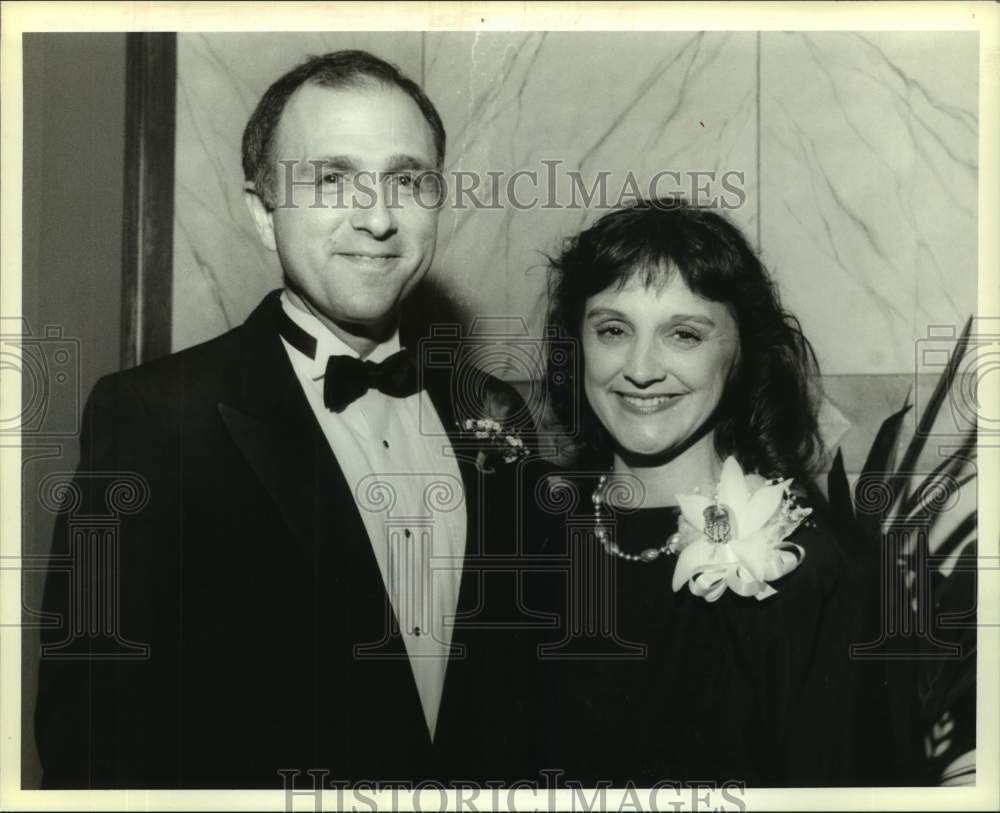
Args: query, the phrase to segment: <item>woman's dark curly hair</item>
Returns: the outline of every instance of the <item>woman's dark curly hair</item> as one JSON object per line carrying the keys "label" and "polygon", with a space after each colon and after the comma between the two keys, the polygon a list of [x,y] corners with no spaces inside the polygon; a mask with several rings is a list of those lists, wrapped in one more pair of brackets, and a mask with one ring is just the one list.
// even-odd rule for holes
{"label": "woman's dark curly hair", "polygon": [[[613,286],[620,290],[638,274],[646,286],[662,284],[677,271],[692,292],[727,306],[739,329],[739,358],[714,415],[716,452],[723,459],[732,453],[747,471],[756,471],[765,477],[790,476],[808,483],[823,447],[818,432],[818,367],[812,347],[803,334],[797,319],[782,309],[777,289],[740,230],[719,214],[676,199],[646,200],[602,216],[595,224],[567,242],[560,256],[550,260],[549,293],[549,321],[579,349],[585,305],[590,297]],[[583,392],[583,358],[576,362],[577,376],[565,375],[566,367],[549,370],[548,384],[553,415],[565,428],[574,427],[576,465],[603,467],[611,463],[612,440],[592,410]]]}

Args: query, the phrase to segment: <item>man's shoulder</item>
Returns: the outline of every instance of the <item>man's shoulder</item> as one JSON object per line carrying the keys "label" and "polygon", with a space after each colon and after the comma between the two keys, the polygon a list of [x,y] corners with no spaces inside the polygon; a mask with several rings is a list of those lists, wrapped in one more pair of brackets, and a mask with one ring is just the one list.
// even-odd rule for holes
{"label": "man's shoulder", "polygon": [[182,397],[202,391],[224,388],[228,372],[237,364],[240,353],[240,343],[241,326],[205,342],[134,367],[107,375],[100,380],[95,388],[95,394],[99,389],[105,393],[132,393],[139,396],[158,397]]}
{"label": "man's shoulder", "polygon": [[237,387],[246,375],[246,369],[258,357],[261,344],[268,312],[278,295],[276,290],[266,297],[245,322],[216,337],[182,350],[103,377],[94,388],[94,400],[112,396],[125,399],[137,398],[154,403],[165,403],[176,407],[184,403],[222,400]]}
{"label": "man's shoulder", "polygon": [[216,337],[143,364],[129,370],[123,371],[122,375],[131,375],[136,382],[155,381],[161,378],[175,376],[179,374],[195,375],[207,370],[212,370],[230,361],[239,351],[244,326],[240,325]]}

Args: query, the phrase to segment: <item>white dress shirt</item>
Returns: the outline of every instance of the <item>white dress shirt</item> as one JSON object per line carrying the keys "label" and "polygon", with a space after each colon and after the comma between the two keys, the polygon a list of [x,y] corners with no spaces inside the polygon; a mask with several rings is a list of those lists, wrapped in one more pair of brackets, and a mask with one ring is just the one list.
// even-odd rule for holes
{"label": "white dress shirt", "polygon": [[[406,648],[429,733],[433,740],[447,667],[464,558],[467,518],[460,472],[445,431],[426,391],[397,399],[372,389],[338,413],[325,408],[323,394],[326,363],[330,355],[360,356],[314,317],[291,303],[285,291],[280,302],[287,315],[318,342],[314,359],[282,340],[295,374],[350,487],[362,518]],[[378,363],[400,349],[398,333],[375,348],[365,359]],[[331,528],[329,544],[340,544],[336,528]]]}

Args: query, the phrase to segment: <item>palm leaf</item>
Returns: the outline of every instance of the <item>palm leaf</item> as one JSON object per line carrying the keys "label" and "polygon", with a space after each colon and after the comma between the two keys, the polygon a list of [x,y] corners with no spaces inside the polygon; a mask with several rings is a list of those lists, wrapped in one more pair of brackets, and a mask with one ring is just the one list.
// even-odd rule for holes
{"label": "palm leaf", "polygon": [[941,708],[952,708],[965,693],[969,691],[975,693],[976,687],[976,650],[971,650],[960,662],[960,668],[956,669],[954,680],[943,694]]}
{"label": "palm leaf", "polygon": [[907,447],[900,465],[890,483],[894,495],[912,473],[930,435],[931,430],[935,424],[944,401],[953,384],[959,365],[966,352],[972,321],[970,316],[944,370],[938,380],[919,422],[915,432]]}
{"label": "palm leaf", "polygon": [[[939,642],[962,645],[962,659],[890,657],[881,665],[879,685],[863,691],[875,716],[863,729],[876,744],[888,729],[894,740],[877,755],[895,768],[904,784],[937,781],[937,776],[923,753],[922,740],[929,727],[975,687],[975,629],[964,628],[962,610],[970,606],[969,617],[975,619],[975,579],[967,571],[975,565],[975,541],[961,550],[954,570],[946,576],[937,571],[932,574],[930,595],[915,595],[911,587],[898,592],[896,611],[907,614],[931,612],[932,629]],[[915,469],[967,350],[972,321],[970,317],[935,387],[897,468],[895,461],[904,419],[911,408],[910,400],[881,424],[866,460],[855,493],[855,506],[862,486],[887,489],[889,505],[882,515],[852,509],[842,457],[839,450],[828,477],[828,492],[837,517],[847,524],[852,517],[861,543],[900,544],[904,536],[891,531],[925,523],[926,532],[917,533],[917,549],[909,552],[911,566],[921,566],[928,561],[930,531],[943,514],[940,503],[930,500],[929,487],[940,481],[959,489],[976,478],[975,472],[959,478],[967,464],[975,458],[976,430],[967,433],[958,447],[919,483],[914,482]],[[977,517],[974,511],[960,522],[937,547],[936,553],[943,557],[953,555],[975,530]],[[905,636],[895,642],[903,653],[913,645],[930,650],[934,643],[923,637]],[[875,624],[880,608],[860,610],[866,622]],[[954,626],[939,626],[940,613],[951,610]],[[869,582],[875,577],[869,568],[864,568]],[[916,598],[918,604],[913,608],[909,599]],[[898,560],[894,551],[890,561]]]}
{"label": "palm leaf", "polygon": [[[946,482],[956,478],[961,469],[976,459],[976,450],[977,432],[975,426],[966,433],[960,446],[940,463],[909,496],[903,503],[898,515],[910,519],[918,506],[925,498],[925,494],[929,485],[938,480]],[[974,473],[958,482],[959,487],[975,477]]]}
{"label": "palm leaf", "polygon": [[[856,487],[862,486],[869,487],[871,483],[886,484],[893,469],[896,447],[898,443],[904,418],[913,406],[907,403],[903,408],[894,413],[881,424],[865,462]],[[882,517],[870,512],[859,512],[856,517],[859,529],[864,539],[877,543],[880,538]],[[891,492],[895,501],[895,492]],[[888,510],[893,509],[891,504]]]}
{"label": "palm leaf", "polygon": [[[972,539],[960,553],[954,567],[947,576],[942,576],[939,583],[935,589],[935,603],[944,606],[968,606],[975,612],[975,595],[970,596],[968,602],[959,602],[956,597],[959,591],[965,589],[963,582],[959,575],[972,573],[977,576],[977,539]],[[968,524],[971,519],[974,528],[975,522],[975,514],[971,514],[961,525],[968,533]],[[952,536],[959,534],[957,528]],[[971,581],[975,585],[975,578]]]}
{"label": "palm leaf", "polygon": [[827,485],[828,499],[831,516],[839,530],[849,538],[856,539],[857,535],[852,532],[856,517],[850,492],[850,487],[844,464],[842,450],[838,447],[829,472],[827,476]]}
{"label": "palm leaf", "polygon": [[970,512],[948,535],[936,548],[934,555],[943,559],[950,556],[968,536],[971,532],[975,531],[977,526],[977,516],[976,512]]}
{"label": "palm leaf", "polygon": [[[926,522],[926,533],[929,537],[932,531],[944,514],[942,510],[926,503],[931,499],[926,486],[922,485],[915,493],[913,497],[914,507],[909,515],[901,519],[894,519],[887,525],[887,529],[892,529],[898,524],[912,527],[919,523],[920,519],[924,518]],[[954,491],[960,491],[962,487],[973,481],[977,478],[977,474],[973,472],[960,479],[954,481]]]}
{"label": "palm leaf", "polygon": [[[932,724],[967,691],[974,688],[976,676],[977,624],[977,579],[976,574],[977,542],[973,541],[961,552],[953,570],[946,575],[936,574],[934,590],[934,614],[931,627],[935,639],[961,646],[961,657],[942,661],[925,660],[921,676],[921,700],[928,724]],[[948,613],[951,624],[940,624],[940,612]],[[975,520],[975,515],[971,514],[970,519]]]}
{"label": "palm leaf", "polygon": [[903,419],[912,408],[908,398],[905,405],[882,422],[873,443],[862,469],[862,476],[872,476],[877,473],[890,473],[894,468],[895,450],[899,440]]}

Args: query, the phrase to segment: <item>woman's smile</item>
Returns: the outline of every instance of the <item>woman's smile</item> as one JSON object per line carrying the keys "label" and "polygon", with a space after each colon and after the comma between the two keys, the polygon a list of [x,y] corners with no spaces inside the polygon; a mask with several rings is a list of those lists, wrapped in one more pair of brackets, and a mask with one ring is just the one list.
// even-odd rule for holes
{"label": "woman's smile", "polygon": [[682,394],[644,394],[616,392],[624,409],[639,415],[647,415],[666,410],[675,406]]}

